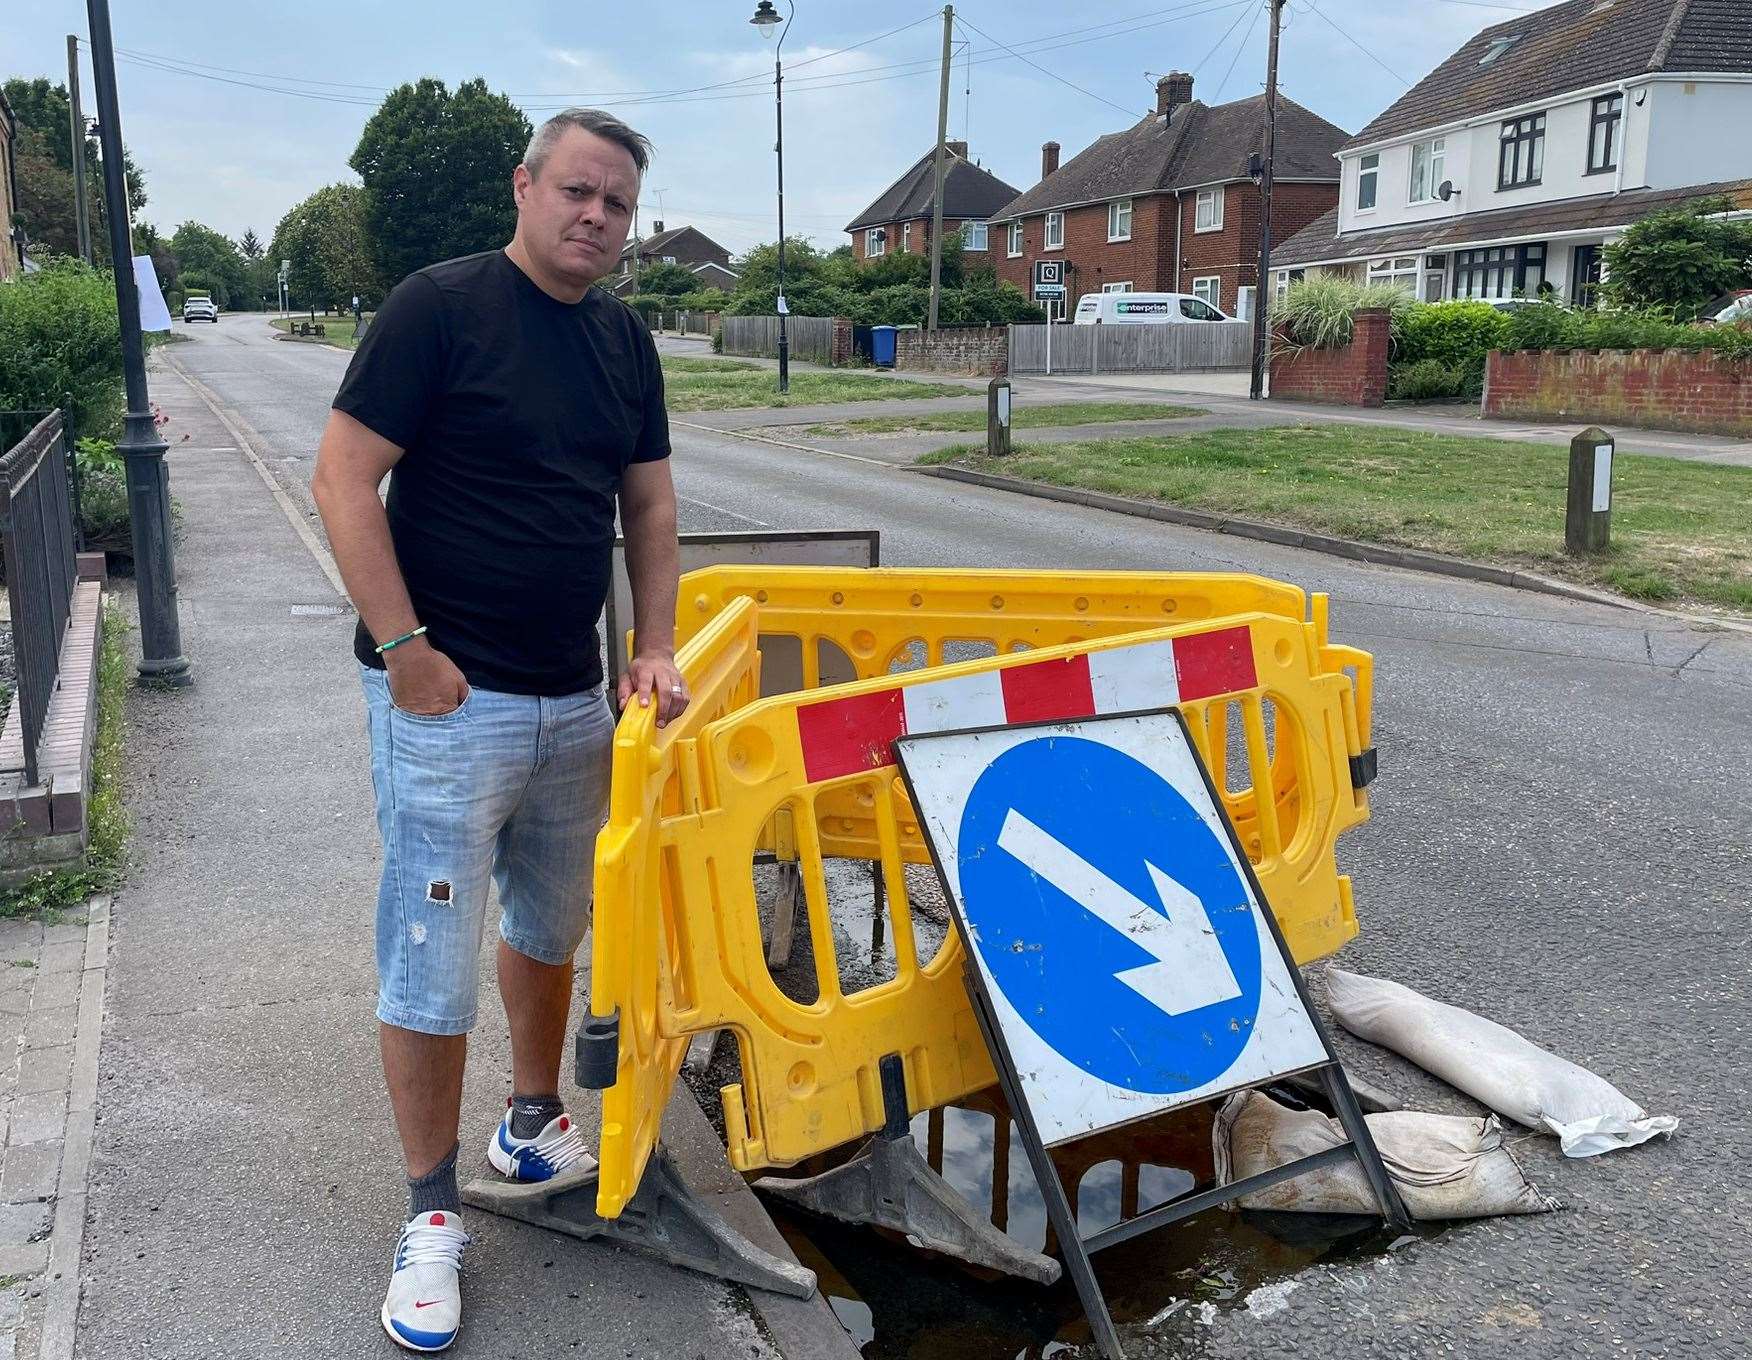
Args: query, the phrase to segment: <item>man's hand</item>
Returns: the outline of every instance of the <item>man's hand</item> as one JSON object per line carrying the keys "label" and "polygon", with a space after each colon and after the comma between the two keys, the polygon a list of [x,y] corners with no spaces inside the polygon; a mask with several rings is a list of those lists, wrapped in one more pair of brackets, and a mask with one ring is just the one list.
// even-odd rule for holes
{"label": "man's hand", "polygon": [[470,688],[466,679],[449,657],[419,637],[384,654],[392,703],[405,712],[430,717],[443,716],[456,710],[468,696]]}
{"label": "man's hand", "polygon": [[671,719],[680,715],[691,699],[687,687],[670,653],[659,651],[642,651],[632,658],[627,672],[622,675],[618,687],[619,708],[624,709],[636,694],[640,707],[649,707],[655,697],[657,709],[657,727],[662,728]]}

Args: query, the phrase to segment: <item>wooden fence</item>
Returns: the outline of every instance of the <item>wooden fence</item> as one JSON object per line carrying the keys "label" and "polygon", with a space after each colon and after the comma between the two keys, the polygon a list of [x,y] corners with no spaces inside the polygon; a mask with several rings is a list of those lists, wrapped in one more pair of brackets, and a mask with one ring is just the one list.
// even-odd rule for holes
{"label": "wooden fence", "polygon": [[[721,325],[723,340],[722,352],[727,355],[778,357],[778,316],[745,316],[723,316]],[[791,359],[827,365],[833,362],[834,318],[790,316],[786,320]]]}
{"label": "wooden fence", "polygon": [[[1051,373],[1083,373],[1168,372],[1244,368],[1250,364],[1252,324],[1236,321],[1143,325],[1057,325],[1052,328]],[[1047,372],[1047,326],[1036,324],[1009,326],[1009,369],[1011,374]]]}

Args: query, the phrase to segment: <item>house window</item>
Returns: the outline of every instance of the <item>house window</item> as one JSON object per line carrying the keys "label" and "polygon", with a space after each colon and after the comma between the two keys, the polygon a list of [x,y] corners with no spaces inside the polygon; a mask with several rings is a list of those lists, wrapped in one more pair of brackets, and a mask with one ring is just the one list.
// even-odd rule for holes
{"label": "house window", "polygon": [[1384,258],[1369,261],[1367,268],[1367,281],[1371,284],[1387,284],[1399,286],[1409,293],[1415,293],[1418,268],[1417,256]]}
{"label": "house window", "polygon": [[1020,257],[1023,252],[1023,222],[1019,219],[1010,223],[1008,229],[1007,255],[1011,258]]}
{"label": "house window", "polygon": [[911,222],[903,223],[903,232],[902,241],[900,249],[904,252],[912,250],[912,237],[913,225]]}
{"label": "house window", "polygon": [[1108,217],[1108,238],[1109,242],[1130,241],[1132,232],[1132,199],[1110,201]]}
{"label": "house window", "polygon": [[1380,157],[1378,153],[1370,153],[1360,157],[1357,190],[1357,211],[1372,210],[1376,207]]}
{"label": "house window", "polygon": [[1195,232],[1221,231],[1223,225],[1223,195],[1221,189],[1199,190],[1196,196],[1195,219]]}
{"label": "house window", "polygon": [[1048,250],[1062,249],[1064,244],[1064,214],[1060,212],[1048,212],[1045,218],[1044,241],[1043,248]]}
{"label": "house window", "polygon": [[1501,125],[1498,191],[1539,184],[1542,178],[1546,114],[1538,113],[1519,119],[1506,121]]}
{"label": "house window", "polygon": [[1491,66],[1520,40],[1522,35],[1518,33],[1513,35],[1500,36],[1492,40],[1480,59],[1479,66]]}
{"label": "house window", "polygon": [[883,255],[885,251],[885,234],[882,228],[870,228],[866,230],[865,251],[866,258],[871,258]]}
{"label": "house window", "polygon": [[988,225],[982,221],[971,221],[964,224],[962,233],[964,250],[984,252],[988,249]]}
{"label": "house window", "polygon": [[1578,307],[1593,307],[1599,303],[1598,291],[1602,278],[1602,247],[1598,244],[1585,244],[1574,247],[1571,275],[1572,301]]}
{"label": "house window", "polygon": [[1282,304],[1286,300],[1288,291],[1291,284],[1302,280],[1305,276],[1305,271],[1298,269],[1282,269],[1274,271],[1274,305]]}
{"label": "house window", "polygon": [[1623,111],[1623,94],[1616,93],[1592,100],[1587,170],[1588,174],[1615,171],[1618,167]]}
{"label": "house window", "polygon": [[[1202,276],[1194,279],[1192,286],[1192,291],[1195,297],[1212,307],[1220,307],[1220,295],[1221,281],[1219,276]],[[1194,313],[1186,312],[1190,317]]]}
{"label": "house window", "polygon": [[1436,198],[1437,190],[1445,178],[1445,138],[1440,137],[1416,144],[1412,148],[1409,202],[1414,203],[1428,202]]}
{"label": "house window", "polygon": [[1446,296],[1447,255],[1443,254],[1425,256],[1424,262],[1425,268],[1423,302],[1441,302]]}
{"label": "house window", "polygon": [[1490,299],[1537,294],[1545,281],[1546,247],[1544,243],[1458,251],[1454,257],[1454,298]]}
{"label": "house window", "polygon": [[1102,293],[1120,293],[1133,291],[1133,283],[1129,281],[1120,282],[1104,283],[1101,288]]}

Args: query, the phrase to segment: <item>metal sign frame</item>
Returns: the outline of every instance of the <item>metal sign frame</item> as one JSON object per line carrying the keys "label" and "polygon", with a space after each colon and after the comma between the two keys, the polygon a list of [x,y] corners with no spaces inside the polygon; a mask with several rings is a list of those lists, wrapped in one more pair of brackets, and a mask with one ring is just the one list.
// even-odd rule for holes
{"label": "metal sign frame", "polygon": [[[977,946],[969,930],[964,905],[945,871],[937,839],[921,816],[921,827],[963,947],[964,975],[972,1006],[1046,1207],[1048,1215],[1101,1354],[1109,1360],[1124,1360],[1124,1353],[1091,1262],[1092,1253],[1354,1156],[1369,1182],[1384,1220],[1400,1229],[1410,1222],[1364,1119],[1363,1114],[1251,864],[1178,706],[1066,722],[1061,719],[900,737],[893,744],[896,763],[915,810],[920,807],[907,749],[950,737],[990,731],[1081,728],[1142,717],[1170,715],[1178,725],[1234,858],[1242,871],[1327,1058],[1308,1071],[1320,1084],[1350,1141],[1259,1174],[1179,1198],[1084,1237],[1032,1111],[976,957]],[[1269,1085],[1270,1081],[1234,1088],[1240,1090]]]}
{"label": "metal sign frame", "polygon": [[[750,548],[748,556],[726,556],[708,565],[858,566],[873,567],[880,566],[880,532],[872,530],[762,531],[747,533],[684,533],[678,535],[683,574],[709,564],[687,564],[687,548]],[[603,637],[606,659],[607,686],[611,697],[627,665],[626,634],[631,625],[630,579],[626,567],[624,537],[617,535],[612,550],[610,585],[605,601]],[[868,560],[852,562],[848,553],[809,552],[814,545],[864,543]],[[620,619],[619,600],[624,591],[627,602],[625,624]]]}
{"label": "metal sign frame", "polygon": [[1034,263],[1034,276],[1033,281],[1037,288],[1044,286],[1056,286],[1062,288],[1065,284],[1065,261],[1061,259],[1050,260],[1038,258]]}

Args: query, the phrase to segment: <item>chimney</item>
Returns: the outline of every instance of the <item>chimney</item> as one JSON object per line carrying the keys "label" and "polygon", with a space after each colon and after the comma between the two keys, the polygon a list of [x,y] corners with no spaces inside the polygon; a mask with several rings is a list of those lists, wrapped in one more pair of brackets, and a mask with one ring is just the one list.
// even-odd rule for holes
{"label": "chimney", "polygon": [[968,160],[968,144],[964,141],[946,141],[946,149],[949,155],[955,156],[965,161]]}
{"label": "chimney", "polygon": [[1192,102],[1193,76],[1185,72],[1173,71],[1157,80],[1157,97],[1156,112],[1170,122],[1174,109]]}
{"label": "chimney", "polygon": [[655,220],[653,223],[653,234],[661,234],[664,230],[664,224],[662,220]]}
{"label": "chimney", "polygon": [[1042,148],[1042,161],[1041,178],[1044,179],[1055,173],[1059,166],[1060,144],[1055,141],[1047,141]]}

